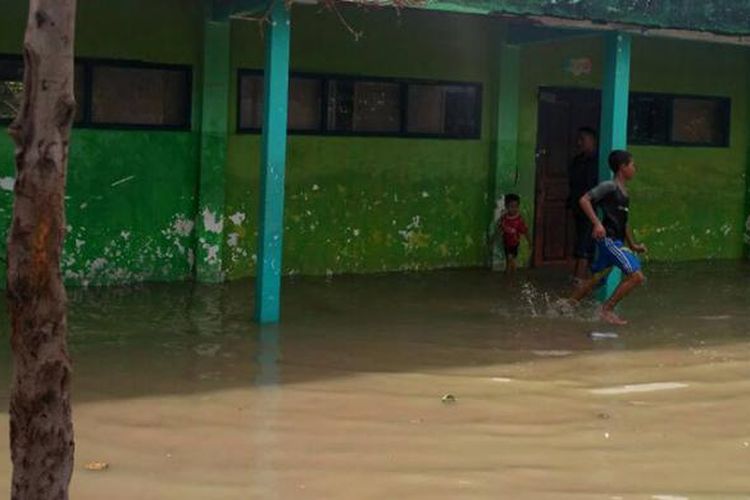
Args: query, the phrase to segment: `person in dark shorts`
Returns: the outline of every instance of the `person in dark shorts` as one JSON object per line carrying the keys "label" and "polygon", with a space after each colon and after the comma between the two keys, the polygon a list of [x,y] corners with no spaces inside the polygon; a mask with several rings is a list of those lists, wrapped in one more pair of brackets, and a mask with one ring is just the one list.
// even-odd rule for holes
{"label": "person in dark shorts", "polygon": [[598,184],[598,157],[596,132],[592,128],[584,127],[578,130],[577,146],[578,152],[569,165],[568,175],[569,181],[569,192],[568,205],[573,213],[575,224],[575,245],[574,249],[575,265],[573,276],[576,285],[580,285],[587,277],[587,270],[594,256],[595,243],[592,237],[592,229],[590,220],[582,210],[578,203],[580,198]]}
{"label": "person in dark shorts", "polygon": [[520,244],[521,237],[523,236],[529,245],[528,228],[523,218],[520,213],[520,197],[516,194],[511,193],[504,196],[505,210],[498,222],[496,234],[502,235],[503,244],[506,261],[506,272],[510,273],[516,270],[517,265],[516,261]]}
{"label": "person in dark shorts", "polygon": [[[627,324],[614,311],[615,306],[628,294],[645,280],[639,260],[635,253],[647,252],[644,245],[635,243],[628,222],[630,201],[626,185],[634,176],[637,171],[632,156],[628,151],[616,150],[609,155],[608,163],[615,175],[614,180],[602,182],[580,198],[579,205],[591,222],[593,228],[592,235],[596,241],[596,258],[591,269],[594,276],[574,292],[570,302],[577,303],[593,291],[600,282],[605,279],[613,267],[618,267],[625,276],[613,294],[602,306],[601,319],[612,324]],[[597,207],[603,213],[603,220],[599,219],[596,212]]]}

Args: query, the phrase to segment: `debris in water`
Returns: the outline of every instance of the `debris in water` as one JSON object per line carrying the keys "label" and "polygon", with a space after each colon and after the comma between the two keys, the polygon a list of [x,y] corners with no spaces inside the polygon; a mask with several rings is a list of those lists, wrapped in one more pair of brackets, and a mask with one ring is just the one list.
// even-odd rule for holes
{"label": "debris in water", "polygon": [[512,381],[512,379],[511,378],[503,377],[493,377],[491,380],[494,382],[507,383]]}
{"label": "debris in water", "polygon": [[602,412],[597,414],[597,418],[604,420],[607,420],[611,418],[611,416],[607,413]]}
{"label": "debris in water", "polygon": [[730,319],[733,317],[730,315],[716,315],[714,316],[699,316],[699,320],[700,319],[708,321],[721,321]]}
{"label": "debris in water", "polygon": [[673,382],[666,382],[662,383],[654,383],[636,384],[590,390],[591,394],[606,395],[612,395],[632,393],[648,392],[665,390],[678,389],[688,387],[688,384]]}
{"label": "debris in water", "polygon": [[446,404],[451,404],[456,402],[456,400],[455,396],[449,393],[445,394],[442,398],[442,402]]}
{"label": "debris in water", "polygon": [[593,340],[598,340],[615,339],[619,338],[619,334],[612,332],[590,332],[589,337]]}
{"label": "debris in water", "polygon": [[89,471],[103,471],[108,469],[110,465],[106,462],[98,462],[94,461],[96,462],[90,462],[85,465],[85,469]]}
{"label": "debris in water", "polygon": [[689,500],[689,497],[670,495],[653,495],[651,500]]}
{"label": "debris in water", "polygon": [[531,352],[537,356],[546,357],[562,357],[571,355],[573,351],[563,350],[535,350]]}
{"label": "debris in water", "polygon": [[605,432],[604,435],[605,439],[610,439],[610,434],[609,432]]}

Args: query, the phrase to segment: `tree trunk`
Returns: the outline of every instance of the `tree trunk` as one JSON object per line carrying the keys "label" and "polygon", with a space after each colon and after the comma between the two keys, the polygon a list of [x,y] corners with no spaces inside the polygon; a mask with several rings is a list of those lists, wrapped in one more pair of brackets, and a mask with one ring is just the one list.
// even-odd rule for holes
{"label": "tree trunk", "polygon": [[7,247],[8,276],[7,290],[12,332],[13,371],[10,406],[10,442],[13,467],[12,500],[35,500],[68,499],[68,488],[73,470],[74,446],[69,389],[72,367],[66,348],[66,296],[60,269],[60,260],[65,229],[64,198],[70,131],[75,112],[74,90],[74,33],[76,0],[30,0],[28,22],[24,42],[24,95],[22,107],[8,130],[16,145],[15,158],[17,172],[12,222]]}

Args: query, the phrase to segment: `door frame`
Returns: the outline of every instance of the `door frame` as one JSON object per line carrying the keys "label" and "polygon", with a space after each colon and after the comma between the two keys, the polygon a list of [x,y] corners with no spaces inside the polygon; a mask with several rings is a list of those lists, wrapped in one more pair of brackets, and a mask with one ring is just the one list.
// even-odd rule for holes
{"label": "door frame", "polygon": [[[537,107],[536,140],[534,150],[534,183],[533,228],[531,256],[531,267],[569,266],[574,261],[572,257],[560,262],[545,262],[543,256],[543,238],[539,235],[543,228],[543,199],[539,199],[544,196],[542,181],[542,175],[540,162],[541,154],[540,142],[542,103],[541,97],[543,92],[550,92],[559,97],[573,94],[588,95],[599,101],[599,109],[601,109],[601,89],[593,87],[559,86],[553,85],[539,85],[537,89]],[[601,116],[599,114],[595,129],[599,136]]]}

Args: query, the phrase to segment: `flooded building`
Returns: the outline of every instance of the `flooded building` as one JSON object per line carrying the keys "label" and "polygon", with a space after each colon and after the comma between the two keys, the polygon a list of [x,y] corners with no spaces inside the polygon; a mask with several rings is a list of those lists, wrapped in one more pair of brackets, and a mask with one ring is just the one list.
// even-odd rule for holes
{"label": "flooded building", "polygon": [[[70,158],[67,207],[68,227],[63,272],[68,283],[101,285],[147,281],[218,281],[258,275],[259,318],[277,319],[280,274],[321,275],[486,266],[491,257],[486,240],[497,198],[517,191],[534,236],[530,257],[534,266],[556,265],[571,259],[571,225],[567,199],[567,167],[580,126],[598,130],[601,154],[628,146],[640,169],[633,186],[633,224],[639,238],[649,245],[651,260],[742,259],[748,235],[748,122],[750,83],[750,1],[694,2],[615,0],[600,1],[426,0],[403,8],[359,6],[343,1],[335,9],[307,2],[267,9],[261,2],[178,0],[78,0],[76,94],[78,108]],[[22,38],[28,10],[25,0],[8,0],[0,20],[0,122],[11,121],[22,85]],[[11,140],[0,136],[0,228],[9,227],[14,171]]]}

